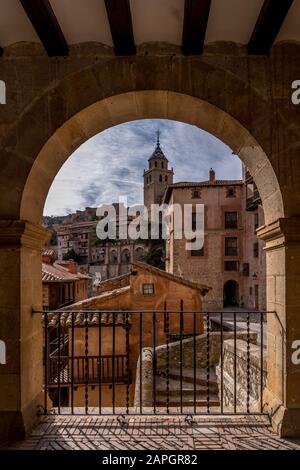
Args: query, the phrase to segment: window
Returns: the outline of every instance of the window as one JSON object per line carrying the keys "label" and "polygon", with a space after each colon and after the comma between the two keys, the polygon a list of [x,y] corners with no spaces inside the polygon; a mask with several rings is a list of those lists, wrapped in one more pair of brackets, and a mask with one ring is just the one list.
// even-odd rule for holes
{"label": "window", "polygon": [[225,212],[225,229],[237,229],[238,217],[237,212]]}
{"label": "window", "polygon": [[162,175],[160,175],[159,180],[161,183],[163,180]]}
{"label": "window", "polygon": [[195,257],[198,256],[204,256],[204,245],[201,249],[197,250],[191,250],[191,256]]}
{"label": "window", "polygon": [[143,284],[143,295],[153,295],[154,293],[154,284],[152,283],[146,283],[148,284]]}
{"label": "window", "polygon": [[163,170],[164,166],[164,162],[161,162],[161,167]]}
{"label": "window", "polygon": [[239,262],[237,261],[225,261],[224,266],[225,271],[239,271]]}
{"label": "window", "polygon": [[201,198],[201,192],[198,190],[192,190],[192,195],[190,196],[194,199],[198,199]]}
{"label": "window", "polygon": [[259,224],[259,215],[257,211],[254,215],[254,233],[256,233],[257,228],[258,230]]}
{"label": "window", "polygon": [[165,177],[165,182],[169,181],[168,180],[167,174]]}
{"label": "window", "polygon": [[235,237],[228,237],[226,238],[225,239],[225,256],[237,256],[238,254],[238,239]]}
{"label": "window", "polygon": [[157,167],[157,161],[155,161],[155,167]]}
{"label": "window", "polygon": [[258,242],[255,242],[253,245],[253,256],[256,258],[258,258],[259,253],[259,249]]}
{"label": "window", "polygon": [[200,230],[202,222],[201,219],[202,218],[201,214],[196,212],[192,212],[192,230],[195,232],[197,228],[196,224],[197,220],[197,214],[198,216],[198,223],[200,223],[200,227],[198,227],[198,230]]}
{"label": "window", "polygon": [[244,263],[243,266],[243,275],[245,276],[249,276],[250,269],[249,267],[249,263]]}
{"label": "window", "polygon": [[227,189],[227,193],[226,197],[234,197],[236,196],[236,192],[235,187],[230,187]]}

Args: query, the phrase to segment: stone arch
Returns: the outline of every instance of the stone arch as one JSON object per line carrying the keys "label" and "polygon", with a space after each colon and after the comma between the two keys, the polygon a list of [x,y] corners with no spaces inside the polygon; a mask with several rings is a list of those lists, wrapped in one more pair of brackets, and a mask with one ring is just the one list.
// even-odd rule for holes
{"label": "stone arch", "polygon": [[20,218],[36,223],[40,222],[46,197],[53,180],[61,167],[73,151],[92,136],[112,125],[140,118],[151,118],[158,117],[177,120],[183,122],[196,125],[214,135],[230,146],[246,165],[254,177],[262,198],[267,224],[284,216],[282,197],[278,182],[270,161],[264,151],[247,130],[240,125],[234,118],[215,106],[193,97],[168,91],[139,91],[115,96],[95,103],[84,109],[69,120],[48,140],[36,158],[26,181],[21,201]]}
{"label": "stone arch", "polygon": [[111,249],[109,253],[110,261],[110,263],[115,264],[119,263],[118,262],[118,253],[116,249]]}
{"label": "stone arch", "polygon": [[131,259],[130,250],[128,248],[124,248],[121,253],[121,262],[126,264],[130,263]]}
{"label": "stone arch", "polygon": [[[80,145],[99,132],[117,124],[144,118],[160,118],[171,119],[194,125],[214,135],[227,144],[249,169],[255,180],[262,199],[267,227],[262,235],[268,240],[279,239],[277,252],[271,245],[269,253],[269,306],[278,311],[280,318],[285,320],[288,308],[292,319],[294,314],[287,301],[297,290],[289,288],[285,297],[287,262],[292,274],[292,259],[299,256],[298,246],[293,245],[299,226],[286,218],[299,216],[298,193],[290,194],[287,176],[281,172],[279,158],[287,157],[291,146],[286,137],[297,130],[291,129],[289,135],[283,132],[290,123],[283,115],[282,107],[276,107],[274,96],[260,93],[251,86],[249,77],[242,79],[227,66],[213,65],[213,58],[187,58],[165,55],[144,57],[140,55],[129,58],[102,58],[86,68],[72,74],[61,72],[47,89],[41,89],[34,100],[20,109],[18,118],[5,129],[6,133],[0,144],[2,163],[0,178],[0,217],[2,221],[3,259],[15,275],[3,281],[4,290],[14,292],[14,298],[9,300],[5,319],[11,322],[11,311],[22,326],[14,337],[9,343],[9,352],[22,372],[9,390],[23,406],[15,405],[16,414],[28,430],[35,420],[36,404],[40,404],[42,368],[42,332],[40,318],[31,314],[34,306],[39,308],[42,297],[40,277],[40,250],[45,234],[40,226],[45,200],[53,180],[64,162]],[[289,405],[286,394],[291,402],[296,398],[293,388],[279,376],[285,367],[278,367],[269,381],[273,395],[282,403]],[[274,112],[280,137],[284,137],[282,145],[274,146]],[[290,344],[297,331],[290,322],[288,340]],[[269,320],[270,332],[279,338],[280,334]],[[290,241],[288,257],[282,233]],[[35,381],[29,378],[33,368],[36,374]],[[299,303],[298,296],[292,305]],[[36,345],[36,350],[28,346]]]}
{"label": "stone arch", "polygon": [[3,195],[0,202],[0,215],[2,219],[25,219],[36,223],[40,221],[46,195],[55,176],[62,165],[75,149],[95,134],[114,125],[142,118],[161,118],[172,119],[197,126],[211,133],[230,146],[246,165],[254,177],[263,200],[267,223],[276,220],[284,215],[283,201],[273,165],[272,145],[270,140],[273,106],[248,83],[226,69],[192,58],[187,61],[183,58],[134,56],[97,62],[93,65],[53,82],[52,86],[40,93],[30,106],[25,107],[2,141],[2,156],[5,166],[0,177],[0,188]]}
{"label": "stone arch", "polygon": [[139,260],[143,255],[145,251],[144,247],[140,246],[136,246],[138,247],[135,247],[134,252],[134,260]]}

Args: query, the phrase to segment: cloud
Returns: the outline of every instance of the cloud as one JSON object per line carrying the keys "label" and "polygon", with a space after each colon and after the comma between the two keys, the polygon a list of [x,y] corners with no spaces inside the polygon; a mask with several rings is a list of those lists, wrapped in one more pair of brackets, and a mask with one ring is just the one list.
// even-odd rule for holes
{"label": "cloud", "polygon": [[236,179],[241,178],[241,163],[238,157],[233,155],[231,149],[219,140],[206,132],[193,126],[174,121],[153,119],[136,121],[122,124],[106,130],[87,141],[76,150],[63,166],[57,175],[49,191],[44,210],[44,215],[63,215],[88,206],[93,207],[106,203],[117,202],[120,196],[127,196],[129,204],[138,204],[143,202],[143,171],[148,167],[148,159],[154,150],[156,142],[156,133],[159,128],[161,135],[161,146],[169,162],[169,166],[174,168],[174,181],[195,181],[207,179],[210,167],[215,168],[217,179]]}

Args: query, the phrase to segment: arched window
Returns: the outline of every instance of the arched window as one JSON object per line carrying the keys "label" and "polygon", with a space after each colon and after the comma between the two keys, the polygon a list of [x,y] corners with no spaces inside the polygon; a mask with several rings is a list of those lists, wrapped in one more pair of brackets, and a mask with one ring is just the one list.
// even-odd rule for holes
{"label": "arched window", "polygon": [[143,255],[144,254],[144,250],[143,247],[139,247],[135,249],[134,254],[134,258],[135,260],[139,260]]}
{"label": "arched window", "polygon": [[159,180],[161,183],[163,179],[162,176],[162,175],[160,175]]}
{"label": "arched window", "polygon": [[169,181],[168,180],[168,178],[166,174],[165,176],[165,182]]}
{"label": "arched window", "polygon": [[161,167],[163,170],[164,166],[164,162],[161,162]]}
{"label": "arched window", "polygon": [[122,252],[122,256],[121,257],[122,263],[126,264],[130,263],[130,251],[128,249],[124,249]]}
{"label": "arched window", "polygon": [[118,261],[117,251],[116,250],[112,250],[110,253],[110,261],[112,264],[116,264]]}
{"label": "arched window", "polygon": [[155,167],[157,167],[157,161],[155,161]]}

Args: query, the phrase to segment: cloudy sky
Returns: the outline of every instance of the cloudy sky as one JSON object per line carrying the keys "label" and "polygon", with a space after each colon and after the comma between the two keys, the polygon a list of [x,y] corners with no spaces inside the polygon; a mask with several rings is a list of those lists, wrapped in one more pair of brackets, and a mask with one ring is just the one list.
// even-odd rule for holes
{"label": "cloudy sky", "polygon": [[143,203],[143,172],[147,165],[147,161],[154,150],[156,143],[156,133],[159,128],[161,135],[161,147],[169,161],[169,166],[174,168],[174,181],[195,181],[208,179],[209,168],[214,167],[217,179],[232,179],[241,178],[241,163],[238,157],[232,154],[231,149],[211,135],[193,126],[174,121],[153,119],[135,121],[113,127],[95,136],[85,143],[75,151],[63,166],[57,175],[50,189],[44,210],[44,215],[65,215],[78,209],[82,210],[87,206],[96,207],[104,203],[117,202],[120,196],[127,196],[129,205]]}

